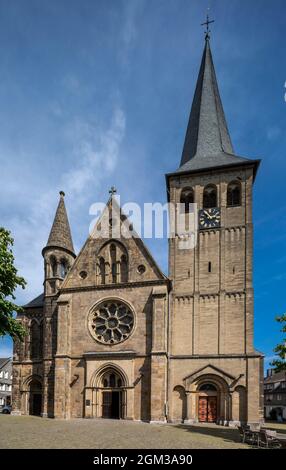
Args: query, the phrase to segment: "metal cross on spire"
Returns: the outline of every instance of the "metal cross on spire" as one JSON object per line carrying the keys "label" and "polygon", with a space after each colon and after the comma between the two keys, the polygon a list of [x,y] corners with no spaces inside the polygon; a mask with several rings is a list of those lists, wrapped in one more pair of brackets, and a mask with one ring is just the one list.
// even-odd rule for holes
{"label": "metal cross on spire", "polygon": [[206,40],[210,38],[210,34],[211,30],[209,29],[209,25],[215,22],[215,20],[211,20],[209,19],[209,15],[207,12],[206,22],[202,23],[201,26],[206,26],[205,37]]}
{"label": "metal cross on spire", "polygon": [[115,187],[113,185],[109,191],[109,194],[110,192],[111,196],[115,196],[113,195],[116,194],[117,191]]}

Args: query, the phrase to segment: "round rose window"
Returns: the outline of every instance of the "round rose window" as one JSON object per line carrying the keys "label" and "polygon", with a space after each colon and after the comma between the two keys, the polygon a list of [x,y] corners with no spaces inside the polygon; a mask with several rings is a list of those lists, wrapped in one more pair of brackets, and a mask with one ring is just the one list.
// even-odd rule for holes
{"label": "round rose window", "polygon": [[105,344],[115,344],[123,341],[128,338],[128,337],[132,331],[134,324],[134,314],[128,306],[122,302],[114,300],[102,302],[90,315],[89,320],[89,328],[92,335],[97,340]]}

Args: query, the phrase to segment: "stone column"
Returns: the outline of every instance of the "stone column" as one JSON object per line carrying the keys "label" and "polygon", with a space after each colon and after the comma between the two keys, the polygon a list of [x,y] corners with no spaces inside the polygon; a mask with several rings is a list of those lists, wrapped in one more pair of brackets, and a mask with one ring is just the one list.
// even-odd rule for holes
{"label": "stone column", "polygon": [[128,388],[126,391],[126,414],[125,419],[133,420],[134,418],[134,388]]}
{"label": "stone column", "polygon": [[194,392],[188,391],[186,392],[187,398],[187,416],[185,420],[185,424],[186,423],[192,424],[198,421],[198,418],[196,414],[196,393]]}
{"label": "stone column", "polygon": [[166,349],[167,331],[167,291],[165,286],[153,288],[153,291],[152,334],[151,370],[151,421],[156,422],[166,421],[166,412],[167,405],[166,401],[167,387],[166,379],[167,371],[167,353]]}
{"label": "stone column", "polygon": [[54,402],[55,418],[70,418],[70,397],[71,391],[70,387],[71,377],[70,341],[71,328],[70,313],[70,295],[61,295],[58,300],[58,323],[57,346],[57,352],[55,360],[55,379]]}

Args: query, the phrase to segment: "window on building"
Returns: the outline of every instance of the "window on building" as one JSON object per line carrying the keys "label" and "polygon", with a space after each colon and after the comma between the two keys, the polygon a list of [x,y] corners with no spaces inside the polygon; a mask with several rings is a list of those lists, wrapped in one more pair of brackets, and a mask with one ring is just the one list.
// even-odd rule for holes
{"label": "window on building", "polygon": [[121,268],[120,272],[121,274],[121,282],[125,283],[126,282],[128,281],[128,267],[126,255],[122,255],[121,258],[120,266]]}
{"label": "window on building", "polygon": [[216,186],[213,185],[209,185],[204,188],[203,199],[203,206],[205,209],[209,208],[213,208],[217,207],[217,190]]}
{"label": "window on building", "polygon": [[8,379],[9,378],[9,374],[8,371],[5,371],[4,376],[5,379]]}
{"label": "window on building", "polygon": [[42,322],[38,323],[36,320],[32,320],[30,328],[30,355],[31,359],[34,359],[42,357],[42,353],[43,333],[43,326]]}
{"label": "window on building", "polygon": [[227,205],[228,207],[237,206],[241,205],[241,183],[238,181],[234,181],[230,183],[229,184],[227,190]]}
{"label": "window on building", "polygon": [[3,371],[0,371],[0,378],[3,378],[3,373],[4,375]]}
{"label": "window on building", "polygon": [[60,277],[64,279],[68,271],[68,265],[66,260],[64,259],[62,259],[60,263]]}
{"label": "window on building", "polygon": [[277,399],[278,401],[282,400],[282,395],[281,394],[277,394]]}
{"label": "window on building", "polygon": [[55,257],[53,256],[50,258],[51,272],[52,277],[56,277],[57,275],[57,262]]}
{"label": "window on building", "polygon": [[192,188],[186,188],[182,190],[180,200],[181,207],[181,211],[185,213],[189,213],[190,211],[190,204],[193,204],[194,202],[194,192]]}
{"label": "window on building", "polygon": [[105,284],[105,261],[103,257],[101,257],[99,261],[100,280],[101,284]]}
{"label": "window on building", "polygon": [[117,281],[117,277],[116,260],[116,246],[113,244],[111,244],[110,247],[110,253],[111,265],[112,283],[116,283]]}
{"label": "window on building", "polygon": [[116,263],[112,263],[112,283],[116,283],[117,281],[117,274]]}

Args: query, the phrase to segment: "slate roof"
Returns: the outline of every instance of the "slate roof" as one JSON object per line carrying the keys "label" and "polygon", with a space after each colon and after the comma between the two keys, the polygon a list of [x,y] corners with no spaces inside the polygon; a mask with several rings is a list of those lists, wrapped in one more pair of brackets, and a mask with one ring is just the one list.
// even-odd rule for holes
{"label": "slate roof", "polygon": [[56,247],[63,248],[74,254],[74,249],[73,244],[70,227],[66,210],[64,199],[64,192],[60,191],[60,199],[55,216],[54,220],[48,240],[46,247]]}
{"label": "slate roof", "polygon": [[10,357],[6,358],[8,357],[4,358],[0,358],[0,369],[2,369],[5,365],[11,361],[11,358]]}
{"label": "slate roof", "polygon": [[286,371],[282,371],[277,373],[276,373],[271,376],[265,378],[264,381],[265,384],[269,383],[273,383],[281,381],[286,381]]}
{"label": "slate roof", "polygon": [[260,160],[254,160],[235,155],[228,128],[219,91],[209,40],[207,37],[206,41],[201,64],[186,133],[180,166],[173,174],[183,173],[210,169],[220,167],[249,164],[254,164],[256,173]]}
{"label": "slate roof", "polygon": [[43,307],[44,305],[44,293],[41,294],[28,303],[29,304],[24,305],[24,308],[36,308]]}

